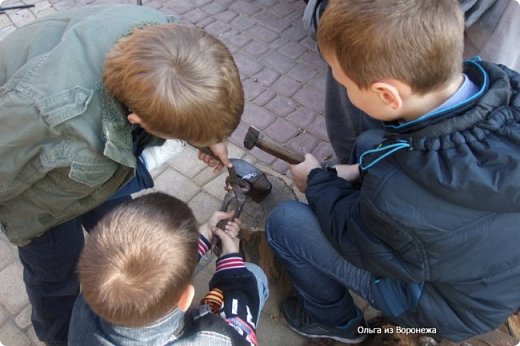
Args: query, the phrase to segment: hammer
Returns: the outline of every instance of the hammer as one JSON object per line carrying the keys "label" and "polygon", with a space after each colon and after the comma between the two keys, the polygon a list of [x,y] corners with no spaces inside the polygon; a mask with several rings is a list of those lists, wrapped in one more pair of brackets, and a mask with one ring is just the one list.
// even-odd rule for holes
{"label": "hammer", "polygon": [[264,151],[274,156],[291,164],[297,164],[302,162],[306,159],[302,154],[292,151],[276,143],[265,135],[259,130],[252,126],[249,126],[248,130],[244,139],[244,147],[250,150],[255,146]]}

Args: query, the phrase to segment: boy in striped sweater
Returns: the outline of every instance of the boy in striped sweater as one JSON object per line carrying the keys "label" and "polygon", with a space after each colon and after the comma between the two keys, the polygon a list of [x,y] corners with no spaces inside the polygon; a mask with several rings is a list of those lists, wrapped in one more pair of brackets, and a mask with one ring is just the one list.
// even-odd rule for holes
{"label": "boy in striped sweater", "polygon": [[[239,219],[230,220],[223,231],[215,226],[220,220],[232,218],[232,213],[215,212],[208,222],[199,227],[191,210],[184,202],[163,193],[152,193],[133,200],[119,207],[102,219],[91,234],[81,255],[78,268],[82,291],[74,306],[69,333],[69,345],[208,345],[216,342],[220,345],[257,345],[256,328],[260,312],[268,295],[267,280],[261,269],[254,264],[246,263],[239,254]],[[222,241],[222,253],[216,264],[216,271],[209,284],[210,289],[197,308],[191,308],[194,295],[194,288],[191,283],[197,262],[210,250],[214,235]]]}

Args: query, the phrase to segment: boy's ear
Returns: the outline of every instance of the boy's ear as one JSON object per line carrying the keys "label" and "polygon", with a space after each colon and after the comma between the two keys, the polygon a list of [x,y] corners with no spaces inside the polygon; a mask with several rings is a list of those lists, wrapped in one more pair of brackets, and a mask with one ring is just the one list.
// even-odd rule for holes
{"label": "boy's ear", "polygon": [[185,289],[181,295],[180,299],[178,300],[177,305],[179,309],[180,310],[184,312],[187,311],[191,304],[193,300],[195,294],[195,290],[193,286],[194,285],[189,284],[186,289]]}
{"label": "boy's ear", "polygon": [[130,113],[127,117],[128,121],[132,124],[142,125],[142,119],[135,113]]}
{"label": "boy's ear", "polygon": [[379,98],[382,102],[390,107],[395,111],[401,109],[403,102],[403,93],[406,93],[406,85],[398,81],[393,82],[376,82],[371,85],[371,90],[376,93]]}

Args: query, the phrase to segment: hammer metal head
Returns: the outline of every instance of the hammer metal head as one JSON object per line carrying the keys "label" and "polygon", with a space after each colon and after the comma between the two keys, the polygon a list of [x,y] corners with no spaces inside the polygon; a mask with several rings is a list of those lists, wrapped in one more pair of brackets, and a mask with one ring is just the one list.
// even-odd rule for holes
{"label": "hammer metal head", "polygon": [[253,149],[255,146],[259,138],[260,134],[260,130],[259,130],[252,126],[249,126],[249,127],[244,139],[244,147],[249,150]]}

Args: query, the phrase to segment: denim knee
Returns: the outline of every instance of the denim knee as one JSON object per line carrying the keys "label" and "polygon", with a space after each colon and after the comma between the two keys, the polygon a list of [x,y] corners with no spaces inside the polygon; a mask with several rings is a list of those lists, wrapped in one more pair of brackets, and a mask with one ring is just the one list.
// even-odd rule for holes
{"label": "denim knee", "polygon": [[266,223],[265,230],[268,242],[271,246],[277,243],[282,243],[286,240],[290,240],[297,236],[300,231],[296,225],[298,217],[302,216],[308,212],[313,213],[306,204],[296,201],[287,201],[281,203],[270,212]]}
{"label": "denim knee", "polygon": [[314,233],[320,230],[319,222],[313,211],[307,204],[296,201],[288,201],[280,204],[270,213],[267,220],[265,230],[268,243],[277,253],[280,248],[286,249],[298,239],[307,238],[313,238]]}

